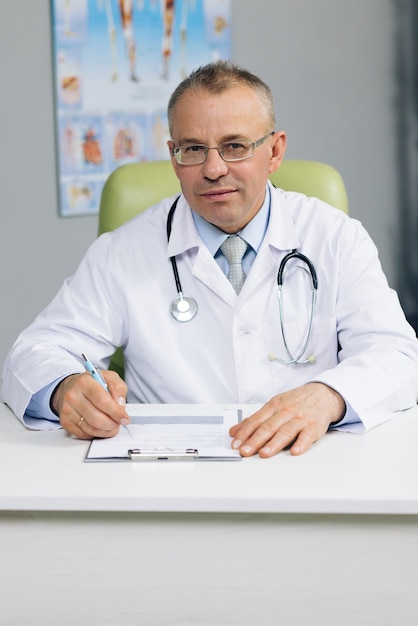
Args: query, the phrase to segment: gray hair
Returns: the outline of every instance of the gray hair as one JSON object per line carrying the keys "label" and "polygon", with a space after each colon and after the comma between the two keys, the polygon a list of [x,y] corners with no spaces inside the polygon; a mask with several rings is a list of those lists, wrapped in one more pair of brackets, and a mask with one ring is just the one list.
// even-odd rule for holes
{"label": "gray hair", "polygon": [[196,92],[205,91],[211,94],[221,94],[234,87],[241,86],[246,86],[252,89],[258,96],[262,105],[265,107],[271,129],[275,129],[275,116],[273,99],[271,91],[268,85],[262,81],[259,77],[229,61],[222,60],[202,66],[195,70],[179,84],[172,94],[169,101],[167,111],[170,134],[172,134],[175,109],[179,101],[185,92],[190,91]]}

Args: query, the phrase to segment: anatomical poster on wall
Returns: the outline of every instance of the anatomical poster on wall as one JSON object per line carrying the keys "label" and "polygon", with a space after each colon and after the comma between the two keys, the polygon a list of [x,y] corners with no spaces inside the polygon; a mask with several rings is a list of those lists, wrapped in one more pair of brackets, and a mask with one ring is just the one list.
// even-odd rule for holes
{"label": "anatomical poster on wall", "polygon": [[166,110],[169,97],[180,81],[194,69],[213,60],[231,58],[231,0],[52,0],[53,58],[54,64],[59,195],[60,216],[90,215],[98,213],[102,186],[111,172],[125,163],[169,158],[167,143],[169,137]]}

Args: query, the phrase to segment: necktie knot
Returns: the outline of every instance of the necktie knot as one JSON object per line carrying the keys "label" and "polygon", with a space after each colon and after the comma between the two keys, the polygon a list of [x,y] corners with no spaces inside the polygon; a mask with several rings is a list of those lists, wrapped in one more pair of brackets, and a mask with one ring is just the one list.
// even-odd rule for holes
{"label": "necktie knot", "polygon": [[247,249],[248,245],[239,235],[229,235],[220,247],[221,251],[227,259],[229,263],[228,279],[233,286],[237,294],[239,294],[245,280],[246,276],[242,266],[242,259]]}

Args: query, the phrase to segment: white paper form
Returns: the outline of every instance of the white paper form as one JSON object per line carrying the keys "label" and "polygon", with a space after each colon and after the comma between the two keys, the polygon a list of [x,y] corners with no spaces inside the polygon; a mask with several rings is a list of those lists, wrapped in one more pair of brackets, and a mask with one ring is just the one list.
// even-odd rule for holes
{"label": "white paper form", "polygon": [[228,433],[231,426],[241,420],[241,411],[236,408],[220,407],[211,407],[203,405],[158,405],[128,404],[127,409],[132,421],[127,428],[121,428],[118,435],[109,439],[96,439],[91,442],[85,461],[135,460],[181,460],[185,459],[240,460],[239,452],[231,448],[231,438]]}

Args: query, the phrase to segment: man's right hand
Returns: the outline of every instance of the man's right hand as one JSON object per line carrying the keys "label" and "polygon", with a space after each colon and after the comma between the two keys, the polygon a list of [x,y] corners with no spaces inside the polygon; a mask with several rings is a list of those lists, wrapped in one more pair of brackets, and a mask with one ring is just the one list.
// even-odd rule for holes
{"label": "man's right hand", "polygon": [[109,392],[105,389],[88,373],[70,375],[61,381],[54,392],[50,406],[59,417],[61,425],[69,434],[81,439],[106,438],[115,436],[118,432],[121,425],[126,425],[131,421],[125,409],[126,401],[127,387],[125,383],[115,372],[105,370],[101,372],[108,386]]}

